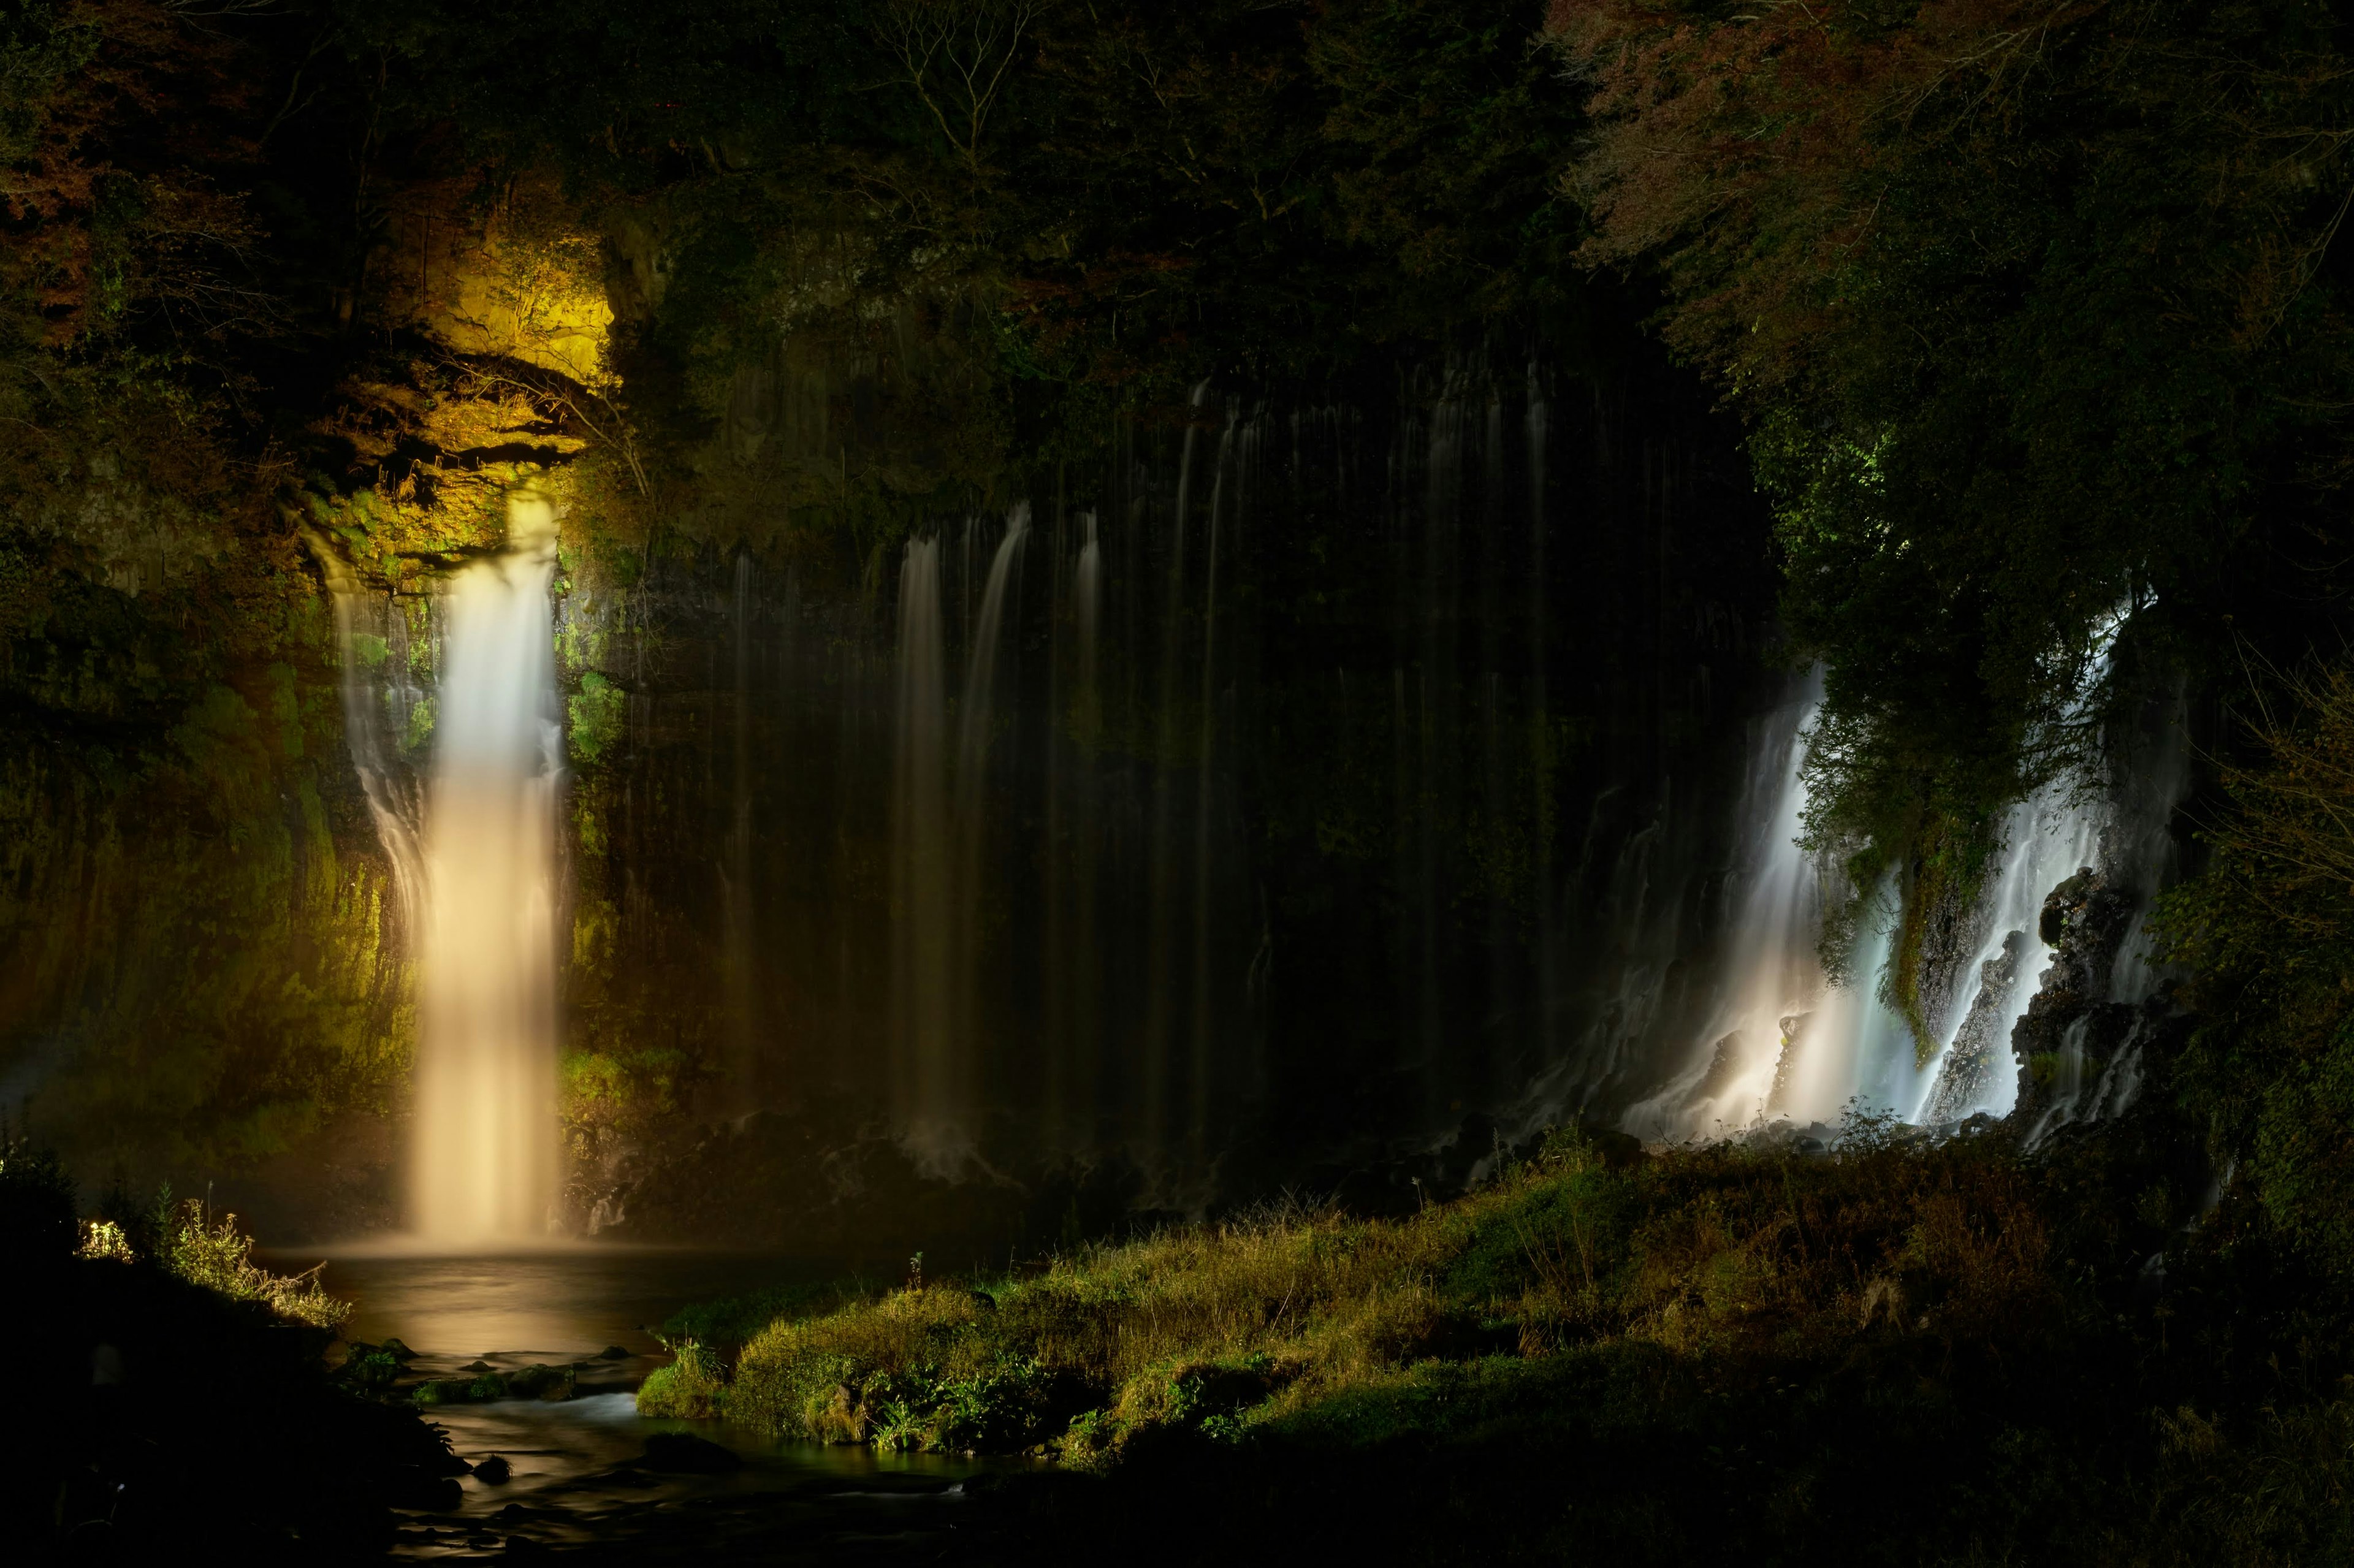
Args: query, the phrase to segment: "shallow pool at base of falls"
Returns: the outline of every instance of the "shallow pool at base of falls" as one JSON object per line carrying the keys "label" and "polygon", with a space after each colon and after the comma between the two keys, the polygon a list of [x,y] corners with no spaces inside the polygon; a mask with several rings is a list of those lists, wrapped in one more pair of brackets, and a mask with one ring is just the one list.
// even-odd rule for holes
{"label": "shallow pool at base of falls", "polygon": [[[437,1404],[428,1411],[459,1458],[476,1467],[494,1457],[506,1463],[503,1480],[463,1475],[454,1510],[403,1512],[393,1556],[411,1560],[527,1555],[539,1549],[594,1560],[723,1562],[752,1556],[767,1563],[854,1550],[864,1560],[937,1554],[955,1542],[973,1478],[1020,1466],[782,1440],[727,1423],[642,1418],[635,1408],[634,1388],[667,1358],[652,1331],[679,1308],[770,1287],[806,1283],[843,1272],[803,1261],[654,1249],[578,1246],[516,1255],[432,1255],[380,1250],[333,1257],[323,1277],[355,1307],[345,1338],[375,1344],[397,1337],[413,1351],[400,1386],[546,1366],[571,1368],[576,1393],[569,1399],[510,1398]],[[712,1474],[680,1473],[648,1460],[649,1436],[683,1432],[728,1449],[741,1467]]]}

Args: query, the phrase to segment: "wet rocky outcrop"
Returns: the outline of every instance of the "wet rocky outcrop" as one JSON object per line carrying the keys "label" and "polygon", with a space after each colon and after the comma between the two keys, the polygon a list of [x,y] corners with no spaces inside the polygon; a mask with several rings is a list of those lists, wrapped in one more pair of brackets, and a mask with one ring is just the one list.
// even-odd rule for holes
{"label": "wet rocky outcrop", "polygon": [[1986,1091],[2006,1065],[2004,1024],[2028,944],[2025,931],[2008,932],[1999,954],[1980,964],[1978,989],[1971,1007],[1956,1034],[1946,1065],[1924,1110],[1922,1120],[1932,1126],[1957,1122],[1968,1114],[1969,1107],[1984,1102]]}
{"label": "wet rocky outcrop", "polygon": [[1767,1100],[1767,1110],[1770,1115],[1787,1111],[1796,1086],[1797,1067],[1808,1027],[1817,1015],[1812,1010],[1783,1018],[1780,1022],[1781,1047]]}
{"label": "wet rocky outcrop", "polygon": [[2125,1048],[2143,1037],[2144,1012],[2163,1016],[2163,1003],[2116,1001],[2113,981],[2119,949],[2129,930],[2138,900],[2103,873],[2086,866],[2054,888],[2041,906],[2039,937],[2053,949],[2053,959],[2039,978],[2039,989],[2011,1032],[2011,1049],[2018,1065],[2019,1086],[2012,1121],[2034,1138],[2053,1122],[2098,1112],[2084,1097],[2130,1099],[2133,1085],[2118,1082],[2110,1072]]}

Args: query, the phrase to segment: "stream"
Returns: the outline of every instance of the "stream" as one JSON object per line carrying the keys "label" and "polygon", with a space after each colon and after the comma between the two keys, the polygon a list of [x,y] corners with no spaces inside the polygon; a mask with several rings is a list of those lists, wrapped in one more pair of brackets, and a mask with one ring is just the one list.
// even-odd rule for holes
{"label": "stream", "polygon": [[[509,1468],[502,1481],[463,1475],[454,1512],[404,1512],[393,1556],[407,1561],[561,1552],[639,1562],[811,1559],[854,1550],[864,1558],[934,1557],[955,1545],[970,1480],[1007,1465],[778,1439],[726,1422],[645,1419],[635,1411],[634,1389],[668,1358],[652,1331],[681,1307],[769,1287],[811,1282],[840,1272],[793,1260],[665,1249],[582,1246],[510,1255],[331,1255],[324,1283],[355,1307],[344,1338],[374,1344],[397,1337],[415,1353],[401,1384],[548,1365],[575,1368],[575,1397],[439,1404],[429,1412],[460,1458],[474,1466],[496,1455]],[[742,1467],[715,1474],[666,1473],[645,1463],[649,1436],[683,1432],[725,1446]],[[307,1267],[313,1257],[273,1257],[273,1267]]]}

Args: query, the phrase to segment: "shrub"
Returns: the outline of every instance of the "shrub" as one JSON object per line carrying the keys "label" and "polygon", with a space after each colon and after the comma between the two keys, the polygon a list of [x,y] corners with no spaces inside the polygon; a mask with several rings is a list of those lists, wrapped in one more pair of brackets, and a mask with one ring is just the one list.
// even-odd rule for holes
{"label": "shrub", "polygon": [[2224,769],[2223,783],[2236,810],[2203,833],[2213,853],[2208,871],[2165,897],[2156,925],[2168,958],[2190,973],[2183,992],[2200,1022],[2178,1075],[2187,1108],[2213,1126],[2222,1150],[2244,1160],[2269,1219],[2343,1277],[2354,1278],[2354,669],[2338,666],[2289,682],[2291,704],[2253,726],[2260,759]]}
{"label": "shrub", "polygon": [[171,1274],[229,1298],[258,1302],[290,1322],[333,1330],[350,1316],[352,1306],[326,1292],[318,1277],[323,1265],[292,1277],[274,1275],[250,1261],[255,1240],[239,1230],[235,1214],[224,1214],[217,1224],[208,1220],[204,1203],[193,1199],[182,1202],[173,1213],[161,1242],[159,1260]]}
{"label": "shrub", "polygon": [[27,1139],[0,1131],[0,1254],[11,1258],[60,1261],[75,1252],[78,1241],[74,1184],[53,1151],[33,1146]]}
{"label": "shrub", "polygon": [[719,1414],[718,1397],[726,1384],[717,1355],[690,1338],[673,1343],[673,1363],[651,1372],[636,1394],[636,1409],[642,1415],[696,1419],[708,1418]]}

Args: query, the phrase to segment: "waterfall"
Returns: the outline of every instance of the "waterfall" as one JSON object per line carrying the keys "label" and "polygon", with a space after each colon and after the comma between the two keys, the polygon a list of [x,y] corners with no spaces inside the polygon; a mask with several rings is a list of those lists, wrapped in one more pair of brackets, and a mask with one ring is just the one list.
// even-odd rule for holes
{"label": "waterfall", "polygon": [[1092,1136],[1097,1093],[1097,1056],[1101,1033],[1100,951],[1097,925],[1097,878],[1101,852],[1100,802],[1096,760],[1102,723],[1102,699],[1097,673],[1103,568],[1097,513],[1081,514],[1084,537],[1074,573],[1075,614],[1077,641],[1077,688],[1072,726],[1078,757],[1075,823],[1076,852],[1070,862],[1072,935],[1064,959],[1072,991],[1069,1025],[1076,1071],[1068,1088],[1081,1118],[1074,1128],[1083,1148]]}
{"label": "waterfall", "polygon": [[1637,1107],[1628,1122],[1655,1136],[1717,1136],[1749,1125],[1767,1112],[1793,1026],[1810,1011],[1822,986],[1813,947],[1821,902],[1814,865],[1797,844],[1806,799],[1802,772],[1806,735],[1821,701],[1820,672],[1811,672],[1794,694],[1756,726],[1743,805],[1744,822],[1735,883],[1742,890],[1734,908],[1718,1006],[1703,1033],[1707,1054],[1659,1098]]}
{"label": "waterfall", "polygon": [[2046,785],[2007,814],[2002,853],[1982,906],[1990,915],[1989,934],[1963,972],[1977,980],[1969,1007],[1946,1043],[1938,1063],[1938,1075],[1921,1108],[1920,1119],[1932,1123],[1956,1121],[1981,1111],[2001,1116],[2011,1110],[2018,1086],[2010,1046],[2011,1027],[2025,1011],[2053,950],[2040,936],[2040,916],[2044,898],[2060,882],[2098,860],[2102,824],[2097,801],[2083,798],[2072,780],[2061,779]]}
{"label": "waterfall", "polygon": [[894,1008],[896,1040],[893,1074],[896,1113],[911,1145],[920,1150],[947,1149],[954,1144],[958,1110],[952,991],[950,853],[945,768],[945,682],[940,576],[940,540],[937,537],[908,542],[900,583],[893,852]]}
{"label": "waterfall", "polygon": [[[1870,892],[1843,985],[1823,986],[1812,952],[1822,903],[1817,867],[1796,842],[1807,803],[1803,768],[1806,735],[1822,698],[1819,670],[1759,729],[1753,743],[1744,846],[1714,1012],[1695,1056],[1654,1096],[1630,1108],[1626,1125],[1650,1137],[1719,1137],[1773,1118],[1828,1123],[1850,1105],[1925,1125],[1948,1125],[1982,1112],[2000,1116],[2012,1110],[2018,1082],[2011,1039],[2055,956],[2041,921],[2046,897],[2062,882],[2084,868],[2126,884],[2145,909],[2168,846],[2164,825],[2184,787],[2179,724],[2147,777],[2123,790],[2063,775],[2047,781],[2005,815],[1996,863],[1977,904],[1978,946],[1958,967],[1968,997],[1924,1065],[1910,1025],[1878,999],[1898,916],[1893,879]],[[2073,1026],[2062,1042],[2056,1097],[2036,1130],[2081,1116],[2120,1111],[2138,1087],[2138,1055],[2127,1047],[2094,1086],[2083,1084],[2083,1028]],[[2082,727],[2106,674],[2111,652],[2132,606],[2122,606],[2096,627],[2061,725]],[[2110,998],[2140,1001],[2155,986],[2137,948],[2142,916],[2137,914],[2109,980]]]}
{"label": "waterfall", "polygon": [[752,818],[751,763],[750,623],[753,591],[753,561],[748,550],[737,552],[731,609],[733,679],[731,810],[722,869],[725,957],[730,1018],[729,1097],[738,1110],[748,1110],[758,1103],[756,1022],[755,939],[751,867]]}
{"label": "waterfall", "polygon": [[980,997],[991,835],[990,758],[995,733],[1001,643],[1008,596],[1030,527],[1031,508],[1025,501],[1010,509],[1003,535],[992,556],[968,652],[964,687],[960,706],[953,824],[956,922],[951,937],[955,983],[951,1003],[959,1090],[952,1115],[944,1121],[936,1119],[926,1149],[934,1160],[959,1164],[971,1148],[970,1099],[981,1035]]}
{"label": "waterfall", "polygon": [[1161,678],[1155,694],[1159,715],[1148,892],[1149,923],[1142,1114],[1146,1147],[1157,1156],[1166,1137],[1172,1033],[1176,1004],[1172,977],[1175,957],[1175,758],[1180,747],[1178,693],[1183,637],[1187,535],[1200,415],[1210,386],[1205,377],[1192,389],[1178,468],[1168,566],[1168,595],[1161,628]]}
{"label": "waterfall", "polygon": [[1193,966],[1191,1003],[1192,1049],[1188,1139],[1191,1150],[1197,1160],[1205,1151],[1214,1041],[1211,973],[1213,767],[1216,735],[1216,644],[1222,515],[1235,439],[1237,413],[1231,408],[1219,445],[1206,523],[1206,562],[1195,789]]}
{"label": "waterfall", "polygon": [[958,717],[951,793],[938,537],[909,542],[901,577],[897,746],[894,811],[895,1004],[897,1010],[896,1108],[904,1139],[928,1171],[948,1175],[960,1170],[973,1153],[979,978],[989,841],[986,782],[995,719],[998,653],[1010,585],[1031,524],[1026,502],[1012,508],[974,618]]}
{"label": "waterfall", "polygon": [[[2095,868],[2138,884],[2157,871],[2151,842],[2118,844],[2111,854],[2105,841],[2131,815],[2114,789],[2097,792],[2065,776],[2048,781],[2007,815],[1999,865],[1981,906],[1989,915],[1987,938],[1964,974],[1978,980],[1971,1006],[1945,1044],[1917,1118],[1933,1124],[1958,1120],[1981,1111],[2005,1116],[2013,1108],[2018,1089],[2010,1037],[2055,953],[2041,929],[2043,903],[2054,887],[2081,869]],[[2128,599],[2096,624],[2062,725],[2078,727],[2089,721],[2091,701],[2105,681],[2115,641],[2137,606]],[[2140,815],[2156,822],[2159,842],[2182,784],[2179,748],[2172,748],[2154,772],[2161,777]],[[2123,953],[2146,974],[2139,954],[2142,912],[2137,912]],[[2077,1109],[2073,1083],[2060,1100],[2062,1121]],[[2081,1031],[2071,1034],[2072,1067],[2081,1065]],[[2137,886],[2143,904],[2155,886]]]}
{"label": "waterfall", "polygon": [[557,1194],[555,977],[555,799],[559,772],[549,590],[555,562],[556,520],[546,499],[521,492],[509,500],[509,552],[469,566],[448,585],[445,655],[424,849],[426,891],[410,1202],[417,1230],[430,1242],[466,1245],[531,1241],[549,1233]]}
{"label": "waterfall", "polygon": [[1536,840],[1533,873],[1535,917],[1533,1037],[1530,1044],[1538,1061],[1552,1062],[1557,1054],[1554,967],[1555,936],[1553,845],[1553,806],[1547,670],[1550,651],[1547,617],[1546,484],[1551,410],[1534,358],[1527,366],[1524,421],[1526,503],[1528,511],[1529,739],[1531,805]]}
{"label": "waterfall", "polygon": [[341,699],[346,744],[376,835],[390,864],[392,890],[405,940],[419,941],[425,874],[419,822],[423,814],[412,779],[395,766],[393,748],[387,744],[381,703],[370,675],[379,666],[387,673],[397,719],[407,716],[406,638],[387,635],[407,626],[383,601],[364,592],[355,574],[321,536],[306,529],[303,540],[320,565],[330,593],[337,640]]}
{"label": "waterfall", "polygon": [[1102,553],[1097,535],[1097,515],[1091,511],[1081,514],[1084,538],[1074,574],[1075,612],[1078,642],[1078,694],[1077,726],[1084,738],[1092,746],[1095,727],[1100,721],[1097,663],[1100,614]]}
{"label": "waterfall", "polygon": [[970,821],[978,811],[991,740],[997,683],[996,669],[1005,600],[1015,561],[1030,529],[1031,509],[1027,502],[1016,503],[1009,512],[1005,533],[993,556],[969,647],[965,685],[960,710],[960,740],[958,762],[958,815],[960,822]]}

